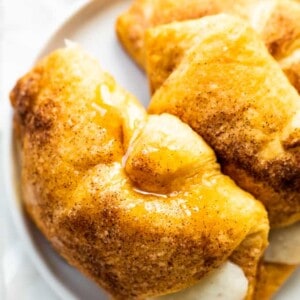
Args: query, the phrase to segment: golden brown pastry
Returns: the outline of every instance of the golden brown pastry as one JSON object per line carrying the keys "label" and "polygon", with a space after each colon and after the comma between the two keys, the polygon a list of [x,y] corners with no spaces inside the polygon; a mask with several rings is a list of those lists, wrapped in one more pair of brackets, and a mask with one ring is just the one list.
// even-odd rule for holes
{"label": "golden brown pastry", "polygon": [[[300,45],[300,22],[298,22],[300,15],[300,5],[290,0],[268,0],[266,1],[261,1],[257,4],[248,5],[247,10],[252,27],[259,32],[271,54],[276,58],[293,85],[300,91],[300,50],[297,49]],[[144,60],[144,64],[150,79],[150,87],[153,92],[161,85],[175,68],[184,54],[197,40],[201,39],[195,21],[183,22],[175,23],[170,26],[164,27],[167,32],[168,38],[173,40],[166,45],[167,49],[151,49],[157,47],[162,47],[162,44],[154,45],[156,37],[151,36],[162,32],[160,29],[146,31],[143,46]],[[164,55],[148,57],[147,52],[154,53],[160,51],[164,51]],[[160,36],[159,38],[165,38]]]}
{"label": "golden brown pastry", "polygon": [[[177,21],[196,19],[204,16],[217,14],[223,12],[237,15],[248,20],[253,27],[261,36],[270,52],[279,62],[297,89],[300,90],[300,73],[299,69],[300,59],[299,55],[294,55],[300,45],[300,5],[296,2],[292,0],[240,0],[236,1],[230,0],[167,0],[135,0],[129,10],[120,16],[116,25],[116,30],[120,40],[124,47],[133,58],[137,61],[140,66],[145,67],[145,58],[144,35],[147,29],[152,27]],[[288,57],[288,63],[285,61]]]}
{"label": "golden brown pastry", "polygon": [[269,51],[276,59],[291,82],[300,93],[300,58],[299,54],[300,46],[300,24],[299,20],[300,16],[300,6],[297,1],[285,0],[268,0],[266,1],[260,1],[258,5],[254,5],[248,10],[249,14],[249,19],[253,28],[257,30],[264,41]]}
{"label": "golden brown pastry", "polygon": [[298,91],[299,93],[300,89],[300,48],[298,51],[298,49],[291,53],[288,57],[287,57],[280,60],[279,62],[282,69],[285,73],[291,83]]}
{"label": "golden brown pastry", "polygon": [[[180,62],[178,66],[153,96],[149,108],[150,113],[168,112],[178,116],[185,122],[191,125],[216,151],[224,169],[244,188],[250,191],[264,203],[269,212],[270,221],[273,226],[284,226],[300,220],[300,169],[298,152],[300,106],[299,96],[296,91],[290,84],[277,64],[271,57],[255,32],[244,22],[237,18],[224,15],[219,15],[193,21],[201,36]],[[157,27],[153,30],[156,48],[149,52],[149,60],[162,56],[161,62],[166,56],[163,50],[170,51],[173,45],[172,34],[185,22]]]}
{"label": "golden brown pastry", "polygon": [[102,71],[97,62],[76,46],[56,51],[37,64],[33,70],[20,79],[11,93],[11,100],[15,111],[14,123],[21,147],[22,187],[23,201],[29,214],[54,247],[65,259],[103,287],[117,299],[142,299],[178,291],[200,282],[208,273],[215,272],[225,263],[234,264],[246,277],[246,291],[248,299],[252,296],[258,262],[267,244],[268,220],[263,206],[250,195],[238,188],[230,178],[221,174],[214,153],[199,136],[177,118],[167,114],[148,116],[135,98],[126,92],[106,73]]}
{"label": "golden brown pastry", "polygon": [[170,23],[174,21],[179,21],[193,19],[197,19],[204,16],[218,14],[218,13],[231,10],[244,11],[243,6],[249,3],[255,3],[260,0],[178,0],[134,0],[129,10],[121,15],[117,20],[116,25],[116,31],[120,40],[124,47],[140,66],[144,67],[145,63],[144,52],[144,34],[147,29],[159,25]]}
{"label": "golden brown pastry", "polygon": [[274,263],[265,263],[260,265],[260,268],[258,274],[257,283],[255,291],[254,299],[261,300],[269,300],[271,297],[282,285],[295,270],[296,266],[284,264]]}
{"label": "golden brown pastry", "polygon": [[[269,54],[258,36],[246,23],[236,18],[224,15],[212,16],[200,20],[175,23],[154,28],[149,31],[147,39],[147,65],[152,66],[149,75],[156,88],[160,85],[159,80],[164,82],[153,96],[149,109],[151,113],[167,112],[178,116],[202,136],[215,150],[224,172],[234,179],[238,185],[251,193],[265,204],[268,211],[272,227],[287,226],[299,221],[300,203],[300,100],[298,95],[274,60]],[[178,40],[190,28],[199,33],[198,37],[184,40],[181,45]],[[175,69],[165,81],[161,80],[165,75],[166,70],[171,70],[168,57],[173,57],[176,62]],[[186,53],[182,54],[180,46],[192,41],[194,45]],[[294,250],[287,246],[288,250],[299,253],[298,245]],[[274,258],[276,247],[267,261]],[[299,264],[299,257],[291,265]],[[287,258],[280,263],[291,263]],[[267,294],[271,289],[265,285]],[[185,28],[180,32],[181,27]]]}
{"label": "golden brown pastry", "polygon": [[264,0],[247,6],[248,19],[253,28],[259,33],[266,45],[270,53],[278,60],[289,56],[300,47],[300,26],[299,22],[300,10],[300,4],[292,0]]}

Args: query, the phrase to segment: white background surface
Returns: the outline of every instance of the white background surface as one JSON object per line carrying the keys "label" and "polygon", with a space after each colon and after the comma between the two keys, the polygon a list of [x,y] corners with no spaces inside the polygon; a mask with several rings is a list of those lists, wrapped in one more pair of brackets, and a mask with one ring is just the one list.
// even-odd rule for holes
{"label": "white background surface", "polygon": [[[6,126],[3,122],[3,101],[8,101],[7,96],[16,79],[22,75],[32,64],[34,60],[41,48],[49,38],[51,33],[75,7],[88,0],[0,0],[0,102],[0,140],[2,136],[1,130]],[[3,192],[3,172],[0,164],[0,299],[11,300],[34,300],[38,299],[49,300],[57,300],[57,298],[35,269],[24,250],[22,245],[11,221],[10,213],[5,202],[6,198]]]}

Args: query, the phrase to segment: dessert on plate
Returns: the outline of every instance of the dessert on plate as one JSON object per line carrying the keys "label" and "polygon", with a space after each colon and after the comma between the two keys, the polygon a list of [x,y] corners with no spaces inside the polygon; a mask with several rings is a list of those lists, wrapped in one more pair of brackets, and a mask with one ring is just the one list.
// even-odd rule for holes
{"label": "dessert on plate", "polygon": [[[112,77],[101,69],[98,62],[78,46],[73,44],[53,52],[36,64],[34,68],[18,80],[10,95],[14,111],[14,132],[21,164],[22,201],[29,215],[59,254],[102,287],[115,299],[152,299],[160,300],[181,299],[234,300],[269,299],[300,262],[300,193],[300,129],[300,103],[297,91],[298,73],[298,54],[297,49],[299,4],[291,0],[264,1],[260,3],[256,0],[224,1],[159,1],[138,0],[117,21],[117,32],[125,47],[138,63],[146,69],[153,95],[148,113],[133,96],[118,85]],[[240,17],[222,14],[226,12]]]}
{"label": "dessert on plate", "polygon": [[256,281],[258,264],[267,245],[268,221],[264,207],[248,193],[239,188],[229,177],[222,174],[214,153],[199,135],[176,117],[168,114],[149,115],[133,96],[118,85],[113,78],[102,70],[97,62],[76,45],[53,52],[42,60],[28,73],[19,80],[11,93],[11,99],[14,109],[14,129],[20,152],[23,202],[28,213],[53,246],[66,260],[100,285],[116,299],[138,299],[155,298],[180,291],[179,298],[194,299],[195,294],[204,299],[213,299],[223,294],[222,299],[251,299]]}

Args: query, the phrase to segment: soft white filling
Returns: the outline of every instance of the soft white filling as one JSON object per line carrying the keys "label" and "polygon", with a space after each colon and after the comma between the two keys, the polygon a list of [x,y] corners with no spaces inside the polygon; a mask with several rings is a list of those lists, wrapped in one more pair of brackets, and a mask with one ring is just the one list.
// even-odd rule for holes
{"label": "soft white filling", "polygon": [[274,229],[270,230],[269,241],[270,243],[266,251],[265,250],[264,260],[268,262],[281,263],[294,265],[295,264],[300,264],[300,221],[290,226],[282,228]]}
{"label": "soft white filling", "polygon": [[191,287],[173,294],[162,296],[152,300],[202,300],[240,300],[244,299],[247,293],[248,287],[248,281],[244,274],[243,270],[238,266],[231,262],[227,261],[222,266],[210,273],[202,279],[195,285]]}

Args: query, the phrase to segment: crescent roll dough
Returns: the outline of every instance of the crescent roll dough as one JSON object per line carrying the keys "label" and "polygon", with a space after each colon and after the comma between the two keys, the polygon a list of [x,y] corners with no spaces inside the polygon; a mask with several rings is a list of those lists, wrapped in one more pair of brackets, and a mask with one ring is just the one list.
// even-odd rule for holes
{"label": "crescent roll dough", "polygon": [[267,300],[271,299],[271,297],[282,285],[295,270],[296,266],[292,265],[283,264],[275,263],[264,263],[260,265],[258,275],[257,282],[255,290],[254,299],[259,300]]}
{"label": "crescent roll dough", "polygon": [[[244,22],[237,18],[224,15],[203,18],[194,22],[192,26],[196,26],[200,36],[193,47],[187,52],[175,70],[153,96],[149,108],[150,113],[168,112],[178,116],[198,132],[215,149],[223,168],[240,186],[249,191],[264,203],[269,213],[272,226],[284,226],[300,220],[300,158],[299,154],[300,136],[300,99],[296,91],[290,84],[277,64],[272,58],[255,32]],[[157,59],[162,61],[161,66],[163,67],[164,52],[176,51],[172,38],[174,32],[180,31],[180,26],[186,26],[183,22],[154,28],[153,32],[156,48],[149,49],[149,61]]]}
{"label": "crescent roll dough", "polygon": [[177,0],[134,0],[128,11],[123,13],[117,20],[116,25],[116,31],[121,42],[130,55],[131,55],[141,67],[145,65],[144,50],[144,37],[145,31],[149,28],[164,24],[170,23],[174,21],[180,21],[192,19],[197,19],[209,15],[213,15],[225,11],[232,11],[230,10],[242,11],[244,6],[250,3],[255,3],[259,0]]}
{"label": "crescent roll dough", "polygon": [[24,204],[29,214],[54,247],[65,259],[103,287],[117,299],[142,299],[171,293],[190,287],[229,260],[241,268],[248,279],[248,299],[252,296],[258,262],[267,244],[268,224],[267,216],[263,206],[250,195],[238,188],[230,178],[221,174],[214,153],[207,145],[190,127],[171,115],[148,115],[134,97],[125,91],[106,73],[102,71],[97,62],[76,46],[56,51],[43,60],[30,72],[18,81],[11,94],[11,99],[14,109],[16,135],[21,145],[22,190]]}
{"label": "crescent roll dough", "polygon": [[[244,21],[225,15],[211,17],[207,17],[197,21],[188,21],[152,28],[147,35],[147,64],[152,87],[158,88],[152,99],[149,109],[151,113],[168,112],[178,116],[202,136],[215,150],[225,173],[235,180],[238,185],[251,193],[264,203],[267,208],[272,227],[287,226],[299,220],[300,202],[300,154],[299,150],[300,140],[300,98],[286,78],[275,61],[271,58],[257,35]],[[290,273],[294,266],[272,264],[261,276],[265,284],[258,285],[266,290],[258,292],[266,295],[274,290],[278,283],[286,279],[286,272],[281,272],[282,267]],[[191,33],[179,43],[180,37],[185,35],[191,29]],[[188,44],[192,45],[187,52],[181,51]],[[198,36],[193,35],[197,30]]]}
{"label": "crescent roll dough", "polygon": [[252,26],[261,36],[270,52],[278,61],[294,86],[300,91],[300,56],[299,52],[300,40],[300,5],[296,1],[290,0],[192,0],[135,0],[129,10],[121,15],[118,19],[116,25],[116,30],[119,38],[124,47],[139,65],[145,68],[145,58],[144,35],[147,29],[160,25],[178,21],[195,19],[210,15],[214,15],[223,12],[239,16],[249,21]]}

